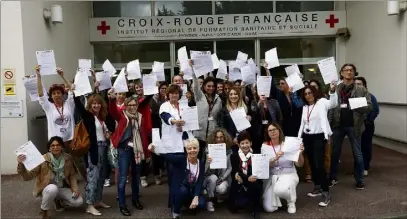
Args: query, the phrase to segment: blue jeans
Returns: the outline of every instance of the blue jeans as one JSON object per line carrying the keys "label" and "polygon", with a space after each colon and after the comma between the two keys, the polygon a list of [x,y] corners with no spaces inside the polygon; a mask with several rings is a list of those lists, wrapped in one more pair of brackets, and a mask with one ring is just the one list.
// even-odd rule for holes
{"label": "blue jeans", "polygon": [[131,182],[132,194],[132,200],[136,202],[139,198],[139,190],[140,172],[141,164],[136,164],[135,159],[135,155],[132,147],[127,146],[124,148],[117,148],[119,157],[118,162],[119,170],[118,184],[117,182],[118,187],[118,191],[119,205],[121,207],[126,205],[126,201],[125,192],[126,182],[130,164],[131,166],[131,170],[132,178]]}
{"label": "blue jeans", "polygon": [[342,146],[345,135],[349,138],[351,144],[354,160],[354,177],[357,183],[363,183],[364,179],[363,170],[364,172],[364,166],[362,153],[361,148],[361,136],[357,136],[355,133],[354,127],[337,127],[339,128],[334,128],[332,138],[332,152],[331,157],[330,176],[330,180],[337,180],[337,176],[339,161],[341,154]]}
{"label": "blue jeans", "polygon": [[[181,209],[183,205],[187,206],[189,208],[190,205],[194,197],[194,195],[190,192],[190,188],[182,185],[181,186],[179,190],[180,191],[173,191],[174,196],[173,209],[173,213],[181,214],[180,213]],[[201,209],[205,208],[206,204],[205,200],[203,196],[198,196],[198,204],[197,208],[200,209]]]}
{"label": "blue jeans", "polygon": [[375,127],[374,123],[369,123],[365,122],[365,130],[362,134],[361,146],[363,157],[364,164],[364,168],[365,170],[369,170],[370,168],[370,163],[372,156],[372,139],[375,131]]}

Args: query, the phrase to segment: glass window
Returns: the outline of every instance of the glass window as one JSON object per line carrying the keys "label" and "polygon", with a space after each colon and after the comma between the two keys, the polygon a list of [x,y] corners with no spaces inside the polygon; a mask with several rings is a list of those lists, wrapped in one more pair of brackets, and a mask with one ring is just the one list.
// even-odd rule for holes
{"label": "glass window", "polygon": [[273,1],[216,1],[215,4],[215,14],[241,14],[260,13],[272,13],[273,11]]}
{"label": "glass window", "polygon": [[121,5],[119,1],[94,1],[93,4],[93,17],[120,17],[121,15]]}
{"label": "glass window", "polygon": [[261,59],[265,59],[265,52],[272,48],[277,47],[278,56],[280,59],[295,58],[307,58],[328,57],[335,56],[335,38],[289,38],[285,39],[268,39],[260,40],[260,51]]}
{"label": "glass window", "polygon": [[125,17],[146,16],[151,16],[151,5],[150,1],[94,1],[93,4],[93,17]]}
{"label": "glass window", "polygon": [[201,51],[211,51],[213,54],[213,41],[185,41],[183,42],[175,42],[175,53],[177,56],[177,52],[181,47],[186,46],[187,51],[189,58],[190,56],[190,50]]}
{"label": "glass window", "polygon": [[212,1],[157,1],[153,4],[155,4],[155,12],[156,16],[166,16],[187,15],[211,15],[212,13]]}
{"label": "glass window", "polygon": [[248,54],[248,58],[255,58],[255,41],[253,40],[227,40],[223,41],[217,41],[216,44],[217,48],[216,52],[219,59],[226,60],[236,60],[238,51],[244,52],[244,53]]}
{"label": "glass window", "polygon": [[282,12],[300,12],[319,11],[333,11],[334,9],[334,1],[277,1],[276,4],[276,11],[277,13]]}
{"label": "glass window", "polygon": [[166,43],[158,42],[153,43],[149,42],[150,43],[110,43],[94,44],[95,64],[102,64],[107,58],[112,63],[127,63],[138,58],[141,63],[158,61],[165,62],[170,62],[170,45],[167,41]]}

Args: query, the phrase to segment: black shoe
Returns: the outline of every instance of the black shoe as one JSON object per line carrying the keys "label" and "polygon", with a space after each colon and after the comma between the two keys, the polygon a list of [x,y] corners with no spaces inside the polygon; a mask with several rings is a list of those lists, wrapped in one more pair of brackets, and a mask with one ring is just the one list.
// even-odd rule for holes
{"label": "black shoe", "polygon": [[253,219],[260,219],[260,213],[259,212],[255,212],[254,214],[253,212]]}
{"label": "black shoe", "polygon": [[131,216],[131,214],[127,207],[128,206],[121,206],[123,207],[118,207],[120,208],[120,212],[121,212],[123,216]]}
{"label": "black shoe", "polygon": [[322,195],[323,201],[319,202],[319,205],[320,207],[324,207],[328,206],[329,202],[330,204],[331,198],[330,193],[328,192],[322,192]]}
{"label": "black shoe", "polygon": [[357,183],[356,185],[356,189],[359,190],[364,190],[365,188],[364,183]]}
{"label": "black shoe", "polygon": [[329,187],[333,187],[334,185],[338,184],[339,181],[337,180],[331,180],[329,184]]}
{"label": "black shoe", "polygon": [[55,210],[58,212],[64,211],[64,206],[63,206],[61,201],[59,200],[54,200],[55,204]]}
{"label": "black shoe", "polygon": [[322,192],[320,188],[319,187],[315,187],[313,191],[308,193],[307,194],[308,197],[314,197],[321,196],[322,193],[320,192]]}
{"label": "black shoe", "polygon": [[135,208],[139,210],[143,210],[144,207],[143,206],[140,202],[139,200],[133,200],[132,203]]}

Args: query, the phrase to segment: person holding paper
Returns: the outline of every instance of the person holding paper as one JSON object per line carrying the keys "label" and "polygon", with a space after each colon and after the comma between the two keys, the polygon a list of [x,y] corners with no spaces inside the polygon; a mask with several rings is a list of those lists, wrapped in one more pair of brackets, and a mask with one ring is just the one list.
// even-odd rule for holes
{"label": "person holding paper", "polygon": [[178,75],[174,75],[172,79],[172,84],[175,84],[180,86],[180,85],[184,84],[183,75],[182,77],[183,73],[182,73]]}
{"label": "person holding paper", "polygon": [[323,97],[323,94],[313,87],[309,86],[306,87],[302,90],[301,95],[305,104],[303,110],[300,129],[298,133],[298,138],[302,138],[305,146],[305,151],[309,160],[313,177],[312,178],[315,186],[313,191],[307,194],[310,197],[322,196],[322,200],[318,206],[325,207],[330,203],[331,197],[329,190],[329,186],[327,174],[324,168],[325,152],[327,142],[332,133],[328,119],[328,110],[329,110],[337,106],[338,102],[338,97],[335,91],[336,86],[336,82],[332,82],[330,85],[329,100]]}
{"label": "person holding paper", "polygon": [[[195,214],[197,210],[205,208],[205,198],[201,195],[203,188],[202,186],[205,172],[205,162],[201,160],[197,157],[199,152],[199,143],[197,139],[191,138],[186,141],[186,153],[174,154],[159,154],[163,157],[170,163],[171,163],[173,168],[172,173],[173,174],[171,183],[172,199],[173,199],[172,206],[172,218],[179,219],[182,206],[185,206],[189,208],[190,212]],[[155,146],[151,144],[149,148],[153,153],[155,150]]]}
{"label": "person holding paper", "polygon": [[[348,136],[350,141],[354,158],[354,176],[356,183],[356,189],[360,190],[364,190],[364,170],[363,155],[361,149],[361,138],[362,134],[365,129],[365,120],[368,114],[372,109],[372,104],[369,92],[364,87],[355,86],[354,81],[354,77],[356,72],[356,67],[351,64],[344,64],[341,69],[340,73],[343,79],[343,82],[337,86],[336,91],[338,95],[338,104],[336,108],[332,109],[329,113],[329,119],[333,130],[332,141],[332,151],[330,171],[330,184],[332,186],[338,183],[337,175],[339,162],[343,141],[345,136]],[[366,106],[351,110],[349,102],[349,99],[363,97],[366,99]]]}
{"label": "person holding paper", "polygon": [[[192,74],[193,78],[192,90],[194,94],[196,105],[198,110],[199,130],[193,131],[193,135],[199,140],[200,144],[200,154],[198,155],[199,159],[202,159],[205,146],[208,135],[213,132],[215,128],[219,127],[218,121],[216,119],[218,115],[222,108],[222,101],[216,93],[216,86],[215,88],[216,79],[212,77],[206,77],[200,87],[199,82],[195,74]],[[192,65],[192,60],[190,60],[190,64]]]}
{"label": "person holding paper", "polygon": [[117,123],[116,131],[112,134],[111,139],[113,146],[117,149],[119,157],[118,163],[119,169],[118,193],[119,207],[121,213],[125,216],[132,216],[126,204],[125,190],[129,167],[131,164],[132,204],[136,209],[141,210],[144,208],[139,199],[139,188],[141,161],[150,157],[150,153],[147,148],[143,148],[142,139],[143,135],[141,127],[144,125],[141,114],[137,111],[139,103],[138,99],[135,97],[130,97],[125,100],[126,109],[120,112],[116,106],[116,100],[114,90],[110,88],[109,93],[109,113]]}
{"label": "person holding paper", "polygon": [[40,214],[41,218],[45,219],[49,218],[49,210],[53,207],[55,202],[57,212],[58,211],[62,211],[66,207],[72,207],[76,208],[82,206],[83,200],[79,192],[76,176],[76,170],[74,166],[72,156],[63,152],[64,144],[63,139],[58,136],[51,136],[47,144],[47,148],[49,152],[43,155],[45,162],[30,171],[27,170],[23,163],[29,155],[23,154],[18,155],[17,160],[18,164],[17,171],[24,181],[28,181],[35,178],[36,181],[33,193],[34,197],[41,198],[41,209]]}
{"label": "person holding paper", "polygon": [[302,144],[298,146],[300,152],[297,163],[285,158],[282,149],[284,146],[284,136],[283,131],[278,124],[272,123],[274,124],[269,124],[265,132],[265,141],[262,146],[262,154],[266,154],[270,155],[270,177],[268,180],[264,180],[263,189],[263,206],[266,212],[275,212],[278,208],[282,206],[280,199],[285,199],[288,205],[287,212],[291,214],[296,213],[296,205],[295,205],[297,197],[296,190],[299,180],[295,166],[302,167],[304,160],[302,154],[304,148]]}
{"label": "person holding paper", "polygon": [[252,141],[250,135],[247,131],[242,131],[237,137],[239,148],[238,152],[231,155],[232,172],[231,174],[232,180],[231,187],[229,193],[229,208],[232,213],[242,210],[245,206],[249,205],[252,211],[252,215],[254,219],[259,219],[260,217],[261,200],[262,188],[263,184],[261,180],[257,180],[255,176],[252,175],[252,166],[251,161],[252,151],[251,147],[252,145]]}
{"label": "person holding paper", "polygon": [[107,105],[101,96],[97,94],[93,94],[88,99],[86,109],[83,105],[78,96],[74,98],[75,104],[89,135],[90,141],[90,146],[89,151],[85,159],[85,164],[87,168],[87,182],[85,190],[86,204],[88,205],[86,212],[92,215],[98,216],[103,215],[95,207],[109,208],[112,207],[102,202],[103,186],[106,176],[106,168],[108,167],[107,152],[110,142],[109,140],[111,135],[114,131],[115,126],[115,122],[108,113]]}
{"label": "person holding paper", "polygon": [[[205,167],[205,179],[203,183],[204,188],[206,189],[207,193],[209,199],[207,203],[207,211],[211,212],[215,211],[214,204],[215,199],[216,199],[215,195],[219,197],[226,194],[231,183],[231,179],[230,175],[232,170],[230,159],[231,154],[233,153],[230,147],[234,144],[231,137],[227,132],[227,131],[221,128],[216,128],[214,132],[209,135],[208,140],[208,144],[226,144],[227,169],[210,169],[210,164],[212,161],[212,157],[210,157],[208,153],[207,157],[207,161]],[[206,148],[207,153],[209,148]]]}
{"label": "person holding paper", "polygon": [[[368,115],[365,121],[365,130],[362,135],[361,146],[363,156],[364,166],[364,175],[367,176],[370,168],[370,163],[372,156],[372,140],[375,130],[375,126],[374,122],[377,117],[379,114],[380,110],[375,96],[369,92],[371,98],[372,106],[372,110]],[[367,90],[367,83],[365,78],[363,77],[356,77],[355,80],[355,85],[358,86],[363,87]]]}

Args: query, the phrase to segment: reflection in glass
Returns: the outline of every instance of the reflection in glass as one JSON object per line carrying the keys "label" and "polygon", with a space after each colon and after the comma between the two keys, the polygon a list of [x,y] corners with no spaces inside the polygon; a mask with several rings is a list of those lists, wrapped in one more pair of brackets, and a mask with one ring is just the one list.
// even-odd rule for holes
{"label": "reflection in glass", "polygon": [[226,60],[236,60],[238,52],[239,51],[243,52],[247,54],[248,54],[248,58],[255,58],[255,41],[253,40],[226,40],[224,41],[217,41],[216,44],[217,48],[216,52],[219,59]]}
{"label": "reflection in glass", "polygon": [[121,17],[127,17],[146,16],[151,16],[151,5],[150,1],[121,1]]}
{"label": "reflection in glass", "polygon": [[211,15],[212,13],[212,2],[210,1],[157,1],[153,4],[155,4],[155,8],[154,8],[156,16],[166,16],[187,15]]}
{"label": "reflection in glass", "polygon": [[276,11],[277,13],[282,12],[300,12],[319,11],[333,11],[334,9],[334,1],[277,1],[276,4]]}
{"label": "reflection in glass", "polygon": [[273,1],[216,1],[215,4],[215,14],[241,14],[260,13],[272,13],[273,11]]}

